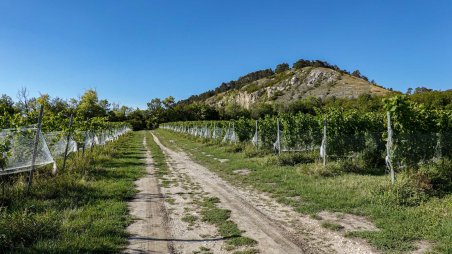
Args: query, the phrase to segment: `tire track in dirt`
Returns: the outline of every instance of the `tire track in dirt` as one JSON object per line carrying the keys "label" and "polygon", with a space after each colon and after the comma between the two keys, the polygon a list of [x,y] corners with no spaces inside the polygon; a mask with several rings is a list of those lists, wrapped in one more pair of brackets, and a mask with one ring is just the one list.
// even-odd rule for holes
{"label": "tire track in dirt", "polygon": [[146,144],[146,139],[144,136],[143,145],[147,151],[145,160],[146,166],[146,175],[135,182],[139,191],[135,198],[128,203],[130,214],[137,220],[126,229],[131,236],[129,239],[129,244],[124,253],[174,253],[171,240],[168,236],[168,219],[163,199],[165,198],[161,193],[155,171],[153,160]]}
{"label": "tire track in dirt", "polygon": [[155,135],[154,140],[165,153],[172,162],[172,166],[178,170],[188,175],[193,181],[198,182],[205,191],[217,197],[221,200],[221,207],[231,210],[231,219],[243,230],[247,232],[243,234],[249,236],[258,241],[258,249],[263,253],[304,253],[299,243],[296,243],[295,239],[291,239],[290,234],[286,232],[275,222],[266,216],[252,205],[238,195],[237,191],[225,182],[217,178],[212,177],[212,173],[202,166],[192,161],[187,157],[180,153],[175,152],[162,145]]}
{"label": "tire track in dirt", "polygon": [[320,221],[294,211],[292,207],[280,204],[267,195],[248,188],[238,188],[231,185],[203,166],[195,162],[185,153],[181,151],[174,151],[162,145],[158,138],[154,136],[155,141],[165,153],[171,164],[180,171],[187,175],[202,186],[204,190],[220,198],[223,207],[232,211],[231,218],[238,224],[240,229],[246,230],[245,235],[258,241],[258,247],[261,253],[330,253],[355,254],[380,253],[375,249],[362,239],[345,237],[341,232],[333,231],[323,228]]}

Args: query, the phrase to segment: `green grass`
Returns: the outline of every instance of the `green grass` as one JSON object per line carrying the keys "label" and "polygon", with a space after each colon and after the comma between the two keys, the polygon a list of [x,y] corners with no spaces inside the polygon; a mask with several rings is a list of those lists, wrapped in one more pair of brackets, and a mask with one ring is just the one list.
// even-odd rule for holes
{"label": "green grass", "polygon": [[152,159],[153,157],[153,162],[156,168],[156,172],[158,177],[163,180],[162,181],[164,187],[169,187],[170,181],[165,177],[169,175],[169,168],[166,161],[166,157],[165,155],[158,145],[154,142],[152,134],[150,132],[146,132],[146,136],[147,146],[151,153]]}
{"label": "green grass", "polygon": [[[205,197],[203,200],[196,201],[201,208],[201,220],[216,226],[220,235],[225,238],[231,238],[225,242],[231,250],[240,246],[253,246],[257,244],[255,240],[241,235],[242,233],[235,223],[229,219],[231,211],[226,209],[222,209],[217,206],[220,202],[219,197]],[[152,134],[149,132],[146,137],[148,146],[151,152],[155,164],[158,164],[161,177],[163,177],[169,174],[169,168],[166,162],[166,156],[153,139]],[[192,215],[187,215],[182,218],[183,221],[193,224],[198,218]]]}
{"label": "green grass", "polygon": [[330,222],[322,222],[321,226],[325,228],[330,229],[335,231],[339,231],[345,228],[341,225],[336,223]]}
{"label": "green grass", "polygon": [[194,215],[187,214],[186,216],[185,214],[183,218],[182,216],[182,221],[189,223],[189,226],[193,226],[198,219],[198,217]]}
{"label": "green grass", "polygon": [[[248,157],[243,153],[230,152],[227,145],[216,144],[208,142],[199,142],[194,138],[159,129],[156,132],[165,146],[174,148],[178,147],[189,152],[194,160],[204,165],[234,185],[243,186],[251,186],[260,191],[269,193],[280,202],[292,206],[299,212],[305,214],[316,214],[324,210],[335,212],[350,213],[365,216],[371,220],[381,230],[373,232],[358,232],[347,234],[364,238],[379,249],[388,253],[398,253],[414,249],[414,243],[418,240],[426,240],[434,244],[434,253],[448,253],[452,239],[452,195],[448,194],[441,198],[433,197],[416,206],[404,206],[388,201],[389,179],[387,175],[361,175],[349,173],[326,177],[321,174],[312,174],[312,169],[319,168],[315,163],[300,164],[293,166],[284,166],[268,163],[268,156]],[[251,172],[246,175],[233,174],[234,170],[247,168]],[[230,159],[222,164],[214,158]],[[299,195],[300,199],[289,198]]]}
{"label": "green grass", "polygon": [[242,233],[235,223],[230,220],[230,215],[231,211],[226,209],[219,208],[217,204],[220,203],[219,199],[215,197],[208,197],[203,200],[200,204],[202,208],[201,212],[202,220],[211,224],[216,225],[221,236],[227,238],[231,238],[226,241],[227,245],[228,243],[227,249],[232,250],[237,247],[244,246],[254,246],[258,243],[255,240],[241,235]]}
{"label": "green grass", "polygon": [[42,168],[36,172],[31,193],[26,196],[24,183],[25,177],[21,175],[16,175],[12,185],[7,188],[0,198],[0,253],[46,253],[81,252],[112,253],[121,251],[127,242],[128,235],[125,229],[127,225],[131,223],[131,218],[127,209],[127,201],[136,193],[134,181],[144,174],[144,163],[139,159],[143,158],[142,133],[130,133],[113,142],[101,147],[96,147],[92,153],[87,151],[84,157],[73,153],[68,161],[68,168],[65,172],[59,171],[55,177],[50,174],[50,169]]}

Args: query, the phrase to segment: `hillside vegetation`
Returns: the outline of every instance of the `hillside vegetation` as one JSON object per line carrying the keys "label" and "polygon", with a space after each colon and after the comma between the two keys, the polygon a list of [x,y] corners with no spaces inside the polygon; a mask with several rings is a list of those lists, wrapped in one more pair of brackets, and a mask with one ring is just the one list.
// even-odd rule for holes
{"label": "hillside vegetation", "polygon": [[357,70],[351,73],[327,62],[317,60],[312,61],[302,59],[293,64],[291,69],[287,63],[280,64],[276,66],[275,71],[268,69],[253,72],[245,75],[234,81],[223,83],[217,88],[198,95],[192,96],[186,100],[180,102],[185,103],[201,102],[211,106],[222,107],[232,104],[236,104],[241,107],[248,109],[255,103],[270,103],[293,102],[301,99],[312,98],[317,98],[322,100],[330,98],[356,98],[362,95],[374,95],[379,96],[388,94],[390,91],[378,85],[373,81],[369,82],[368,78],[364,76]]}
{"label": "hillside vegetation", "polygon": [[256,103],[288,103],[312,97],[321,99],[336,98],[356,98],[362,95],[374,95],[379,96],[388,94],[391,91],[375,85],[361,78],[352,76],[335,70],[322,67],[305,67],[301,69],[292,69],[248,83],[238,90],[230,90],[213,96],[205,100],[206,104],[218,107],[222,107],[231,104],[236,104],[244,108],[249,109]]}

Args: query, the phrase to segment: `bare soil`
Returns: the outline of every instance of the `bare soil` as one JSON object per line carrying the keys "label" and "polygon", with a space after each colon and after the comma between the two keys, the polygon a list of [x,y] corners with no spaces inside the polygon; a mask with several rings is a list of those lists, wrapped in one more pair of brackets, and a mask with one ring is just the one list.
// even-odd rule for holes
{"label": "bare soil", "polygon": [[[203,166],[193,161],[183,151],[174,151],[162,145],[155,135],[154,139],[167,156],[174,171],[186,177],[203,191],[220,199],[222,208],[231,210],[231,219],[246,233],[242,234],[258,241],[257,249],[262,253],[379,253],[363,240],[345,237],[343,232],[334,231],[321,227],[321,220],[317,220],[301,214],[295,211],[290,207],[279,203],[264,193],[259,193],[252,189],[239,188],[231,185]],[[373,226],[366,221],[356,217],[348,217],[348,215],[342,215],[338,217],[347,218],[347,223],[352,224],[356,221],[360,222],[356,229],[373,230]],[[327,217],[325,213],[321,215]]]}
{"label": "bare soil", "polygon": [[[128,253],[171,253],[172,247],[168,237],[167,217],[165,207],[163,201],[163,196],[160,191],[159,185],[155,174],[155,170],[152,158],[149,151],[146,152],[146,176],[135,182],[139,191],[135,198],[128,203],[130,214],[136,218],[135,222],[128,227],[127,230],[131,236],[129,239],[129,244],[125,252]],[[143,141],[143,146],[146,147],[146,138]]]}

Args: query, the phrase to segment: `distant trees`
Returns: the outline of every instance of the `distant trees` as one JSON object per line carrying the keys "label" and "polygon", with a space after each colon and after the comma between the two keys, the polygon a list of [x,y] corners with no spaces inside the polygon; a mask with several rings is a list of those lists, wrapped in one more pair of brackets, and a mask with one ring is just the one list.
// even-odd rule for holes
{"label": "distant trees", "polygon": [[213,107],[203,104],[195,102],[191,103],[175,103],[174,97],[170,96],[162,100],[158,98],[154,98],[148,103],[148,107],[146,111],[146,128],[153,129],[158,127],[160,123],[166,122],[177,121],[202,120],[219,120],[219,111]]}
{"label": "distant trees", "polygon": [[190,96],[188,99],[178,102],[178,104],[182,104],[202,101],[214,95],[231,90],[237,90],[241,88],[245,85],[260,79],[267,77],[272,76],[274,73],[272,69],[265,69],[249,73],[245,75],[240,77],[235,81],[224,82],[218,87],[213,90],[210,90],[204,93],[197,95]]}
{"label": "distant trees", "polygon": [[280,63],[282,64],[278,64],[275,69],[275,73],[281,73],[286,71],[290,69],[289,65],[286,63]]}
{"label": "distant trees", "polygon": [[[45,93],[36,98],[27,98],[28,115],[33,118],[37,118],[38,105],[44,105],[45,111],[54,114],[63,113],[63,116],[73,113],[82,118],[97,117],[105,117],[110,121],[128,121],[135,130],[158,128],[160,123],[179,121],[210,120],[222,120],[237,119],[241,117],[251,117],[255,119],[263,118],[267,115],[276,115],[280,113],[297,113],[301,112],[314,115],[330,110],[347,110],[351,109],[362,112],[384,111],[382,97],[365,94],[354,99],[340,98],[333,98],[321,99],[312,97],[291,102],[275,103],[256,103],[249,109],[245,109],[235,102],[218,108],[200,102],[188,103],[176,102],[175,98],[171,96],[164,99],[156,98],[149,101],[146,109],[134,109],[116,104],[110,104],[106,99],[99,99],[96,91],[89,89],[78,99],[63,100],[57,97],[53,98]],[[437,91],[424,87],[418,87],[413,94],[408,94],[407,98],[411,101],[424,104],[427,109],[452,110],[452,90],[446,91]],[[15,103],[8,95],[1,95],[0,100],[0,117],[5,113],[10,115],[16,113],[24,114],[23,104]],[[394,92],[387,95],[393,96]]]}
{"label": "distant trees", "polygon": [[14,107],[14,103],[11,97],[10,97],[5,94],[3,94],[0,98],[0,116],[3,116],[5,113],[10,115],[14,113],[15,111]]}
{"label": "distant trees", "polygon": [[18,92],[17,94],[17,98],[18,100],[17,105],[16,105],[20,112],[27,114],[29,110],[29,101],[30,101],[29,97],[29,93],[26,87],[22,87]]}
{"label": "distant trees", "polygon": [[359,70],[356,70],[352,72],[351,75],[355,77],[363,79],[367,81],[368,81],[368,78],[365,76],[361,74]]}
{"label": "distant trees", "polygon": [[361,74],[359,70],[356,70],[352,72],[351,75],[355,77],[361,77]]}
{"label": "distant trees", "polygon": [[424,104],[425,107],[429,109],[441,109],[452,110],[452,90],[442,91],[437,91],[423,87],[415,88],[415,92],[408,98],[418,103]]}
{"label": "distant trees", "polygon": [[297,69],[301,69],[307,67],[312,67],[317,68],[319,67],[331,69],[335,70],[339,72],[349,74],[349,72],[345,70],[341,69],[336,65],[333,65],[325,61],[319,60],[310,60],[300,59],[293,64],[293,68]]}
{"label": "distant trees", "polygon": [[141,110],[137,108],[129,113],[127,121],[129,123],[132,125],[133,130],[141,130],[146,129],[146,117],[147,119],[146,112],[143,110]]}
{"label": "distant trees", "polygon": [[271,104],[263,103],[259,103],[255,105],[250,109],[250,114],[253,119],[257,119],[265,117],[267,115],[272,115],[276,114],[276,110],[274,108]]}
{"label": "distant trees", "polygon": [[234,102],[227,105],[226,105],[220,113],[223,119],[238,119],[241,117],[246,117],[246,118],[250,117],[249,111],[244,108],[238,104]]}
{"label": "distant trees", "polygon": [[112,106],[111,110],[108,113],[108,120],[111,122],[123,122],[127,121],[127,117],[132,111],[132,109],[126,106],[120,106],[119,104],[113,103],[112,102]]}
{"label": "distant trees", "polygon": [[89,89],[82,95],[76,109],[76,113],[79,117],[87,119],[94,117],[101,117],[106,116],[110,105],[107,100],[99,100],[98,96],[96,91],[92,89]]}
{"label": "distant trees", "polygon": [[293,64],[292,68],[293,67],[295,69],[300,69],[311,66],[311,61],[302,59],[301,59],[297,61]]}
{"label": "distant trees", "polygon": [[414,94],[418,94],[428,92],[432,92],[433,90],[434,89],[430,89],[425,87],[417,87],[416,89],[415,87]]}
{"label": "distant trees", "polygon": [[44,107],[44,118],[47,123],[44,127],[47,128],[55,123],[54,119],[59,118],[68,118],[71,114],[81,120],[86,120],[94,118],[103,118],[110,122],[124,122],[128,120],[128,115],[132,110],[125,106],[121,106],[117,104],[113,104],[113,109],[107,99],[99,99],[97,92],[92,89],[87,90],[80,98],[76,99],[72,98],[67,100],[57,97],[52,97],[48,94],[42,94],[37,97],[30,97],[26,88],[21,88],[17,95],[17,100],[14,102],[12,98],[5,94],[0,96],[0,122],[5,119],[5,114],[9,116],[19,117],[24,120],[23,124],[26,125],[36,122],[39,114],[40,105]]}
{"label": "distant trees", "polygon": [[173,108],[175,103],[175,100],[173,96],[168,96],[170,97],[165,98],[162,102],[164,106],[164,107],[169,108]]}

